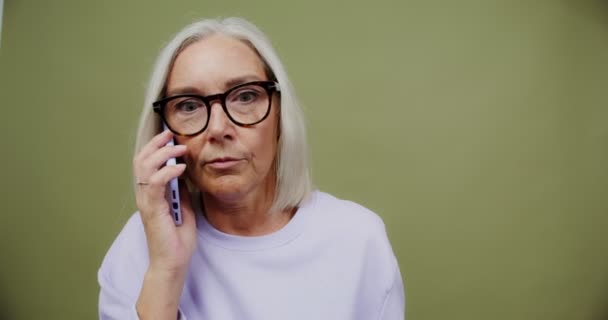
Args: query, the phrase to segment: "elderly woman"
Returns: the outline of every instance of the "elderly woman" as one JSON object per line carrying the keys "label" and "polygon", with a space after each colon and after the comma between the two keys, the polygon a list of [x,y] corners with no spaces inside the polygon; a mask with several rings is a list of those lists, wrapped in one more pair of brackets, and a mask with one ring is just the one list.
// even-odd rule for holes
{"label": "elderly woman", "polygon": [[[132,216],[109,250],[98,273],[100,288],[99,314],[101,319],[353,319],[404,319],[404,294],[401,274],[381,220],[376,214],[352,202],[341,200],[312,188],[303,115],[283,66],[265,35],[249,22],[232,17],[224,20],[204,20],[185,27],[161,52],[150,80],[139,130],[133,164],[138,212]],[[175,225],[166,195],[168,182],[180,176],[186,180],[181,183],[182,225]],[[175,165],[164,165],[172,157],[184,160]],[[170,129],[163,131],[163,123]],[[167,145],[174,138],[175,145]]]}

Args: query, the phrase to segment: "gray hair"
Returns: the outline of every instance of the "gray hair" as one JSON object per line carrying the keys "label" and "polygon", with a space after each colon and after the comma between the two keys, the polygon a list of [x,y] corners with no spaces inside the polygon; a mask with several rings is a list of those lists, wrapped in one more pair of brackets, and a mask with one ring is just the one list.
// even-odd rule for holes
{"label": "gray hair", "polygon": [[310,194],[312,187],[312,180],[310,172],[308,147],[304,117],[293,88],[289,80],[285,69],[267,37],[253,24],[241,18],[232,18],[203,20],[190,24],[174,36],[172,40],[162,49],[155,63],[154,69],[148,84],[136,139],[135,154],[157,134],[161,132],[161,123],[152,110],[152,103],[162,97],[168,75],[171,67],[178,54],[191,44],[200,40],[209,35],[220,33],[245,42],[255,49],[269,72],[274,76],[280,87],[280,134],[276,158],[276,189],[275,197],[271,208],[271,212],[295,207]]}

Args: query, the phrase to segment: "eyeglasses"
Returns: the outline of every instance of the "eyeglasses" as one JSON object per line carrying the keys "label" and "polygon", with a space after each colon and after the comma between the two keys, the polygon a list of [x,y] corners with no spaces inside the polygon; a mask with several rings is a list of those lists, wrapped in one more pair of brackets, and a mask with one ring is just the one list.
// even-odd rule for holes
{"label": "eyeglasses", "polygon": [[162,99],[153,103],[153,110],[160,115],[163,121],[172,132],[179,135],[188,136],[196,135],[202,132],[207,128],[211,114],[212,101],[219,100],[224,111],[232,122],[240,126],[252,126],[265,120],[270,112],[273,92],[281,92],[278,83],[270,81],[256,81],[238,85],[223,93],[206,96],[202,96],[190,94],[181,94]]}

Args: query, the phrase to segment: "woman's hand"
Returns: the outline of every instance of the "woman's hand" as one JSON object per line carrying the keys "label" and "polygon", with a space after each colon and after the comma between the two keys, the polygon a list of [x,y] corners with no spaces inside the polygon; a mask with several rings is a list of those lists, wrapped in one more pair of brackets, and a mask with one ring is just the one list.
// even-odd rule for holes
{"label": "woman's hand", "polygon": [[172,166],[163,166],[169,158],[183,156],[187,147],[183,145],[165,146],[174,137],[170,131],[166,130],[153,138],[134,158],[133,163],[135,175],[138,182],[136,193],[136,201],[144,227],[148,246],[150,263],[144,279],[143,288],[137,303],[137,309],[142,319],[146,316],[151,315],[159,316],[163,313],[175,318],[177,308],[189,262],[196,246],[196,226],[194,214],[191,205],[188,192],[184,186],[180,184],[181,207],[182,213],[182,226],[176,226],[170,212],[170,204],[166,198],[167,186],[170,180],[180,176],[186,169],[186,164],[179,164]]}

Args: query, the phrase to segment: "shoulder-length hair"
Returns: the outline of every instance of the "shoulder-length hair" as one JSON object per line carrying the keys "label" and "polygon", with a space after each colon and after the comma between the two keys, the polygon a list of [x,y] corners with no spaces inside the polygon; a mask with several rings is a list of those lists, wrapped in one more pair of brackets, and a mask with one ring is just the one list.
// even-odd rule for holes
{"label": "shoulder-length hair", "polygon": [[263,32],[251,23],[241,18],[234,18],[204,20],[190,24],[174,36],[172,40],[162,49],[157,59],[148,85],[136,139],[135,154],[157,134],[161,132],[161,126],[160,119],[153,112],[152,103],[164,95],[168,74],[178,54],[191,44],[200,40],[210,35],[219,33],[243,41],[252,47],[265,65],[267,72],[278,82],[280,89],[280,119],[279,127],[280,133],[274,169],[276,174],[276,191],[274,201],[271,208],[271,212],[296,207],[309,195],[312,189],[312,181],[309,164],[309,157],[304,116],[286,71],[270,42]]}

